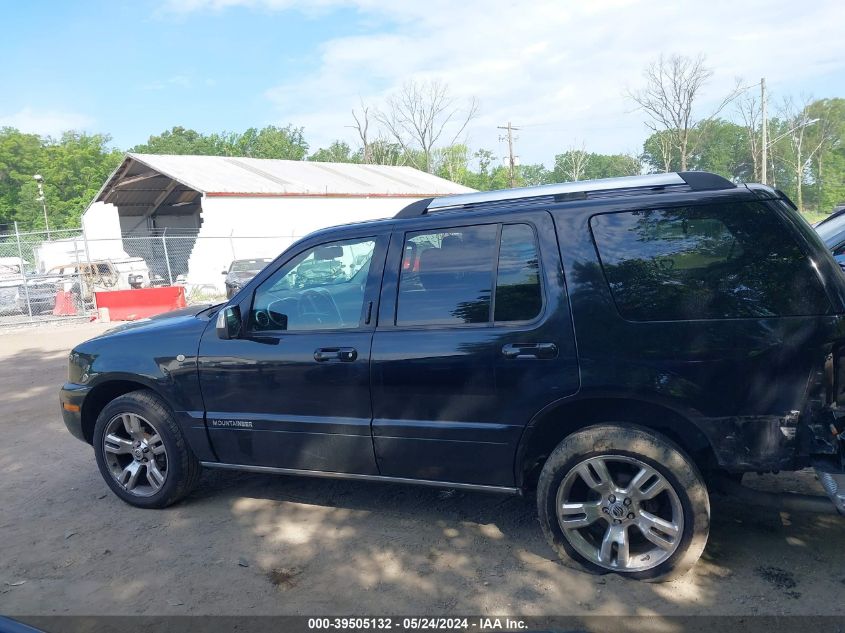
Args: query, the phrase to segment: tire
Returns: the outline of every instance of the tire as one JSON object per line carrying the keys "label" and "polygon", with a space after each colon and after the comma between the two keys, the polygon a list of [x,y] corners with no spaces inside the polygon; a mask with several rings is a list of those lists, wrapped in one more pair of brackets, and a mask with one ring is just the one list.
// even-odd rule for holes
{"label": "tire", "polygon": [[93,444],[98,467],[107,484],[116,495],[128,504],[143,508],[164,508],[186,497],[197,484],[201,473],[201,465],[189,447],[170,410],[156,394],[146,389],[122,395],[108,403],[98,417],[94,431]]}
{"label": "tire", "polygon": [[550,455],[543,468],[538,481],[537,500],[540,524],[549,543],[560,557],[576,562],[580,568],[595,574],[616,573],[637,580],[663,582],[686,573],[702,555],[709,534],[710,508],[707,488],[697,467],[681,448],[663,435],[642,427],[607,423],[585,428],[565,438]]}

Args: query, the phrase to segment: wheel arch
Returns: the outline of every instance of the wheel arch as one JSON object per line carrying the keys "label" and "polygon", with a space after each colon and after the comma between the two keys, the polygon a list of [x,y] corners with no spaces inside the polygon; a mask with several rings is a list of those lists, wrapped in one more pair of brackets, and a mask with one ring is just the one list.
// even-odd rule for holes
{"label": "wheel arch", "polygon": [[160,395],[152,386],[136,378],[129,378],[118,377],[98,382],[86,396],[82,404],[81,413],[82,431],[87,442],[93,444],[94,430],[98,416],[109,403],[118,397],[134,391],[148,390]]}
{"label": "wheel arch", "polygon": [[525,428],[516,452],[514,468],[516,485],[520,488],[533,488],[547,457],[564,438],[581,429],[599,423],[630,423],[661,433],[681,447],[703,472],[717,465],[715,454],[711,444],[704,432],[686,415],[665,404],[639,398],[601,395],[562,401],[551,404],[537,414]]}

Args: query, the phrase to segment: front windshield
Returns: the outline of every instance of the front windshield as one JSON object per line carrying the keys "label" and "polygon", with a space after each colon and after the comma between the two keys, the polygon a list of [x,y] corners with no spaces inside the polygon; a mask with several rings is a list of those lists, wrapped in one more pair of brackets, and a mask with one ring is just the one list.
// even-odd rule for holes
{"label": "front windshield", "polygon": [[261,258],[255,259],[237,260],[231,263],[230,272],[256,272],[261,270],[273,260],[269,258]]}

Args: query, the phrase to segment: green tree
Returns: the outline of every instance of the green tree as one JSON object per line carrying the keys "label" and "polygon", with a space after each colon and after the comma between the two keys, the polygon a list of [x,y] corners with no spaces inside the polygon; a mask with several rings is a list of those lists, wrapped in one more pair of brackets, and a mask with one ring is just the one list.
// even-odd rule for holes
{"label": "green tree", "polygon": [[349,145],[345,142],[337,140],[329,144],[329,147],[319,149],[308,157],[309,161],[324,162],[357,163],[361,161],[360,153],[353,153]]}
{"label": "green tree", "polygon": [[296,160],[305,160],[309,147],[304,137],[304,129],[288,125],[284,127],[268,126],[260,129],[254,128],[249,128],[242,134],[234,136],[229,143],[234,155],[256,158],[266,158]]}
{"label": "green tree", "polygon": [[203,155],[226,155],[225,149],[230,142],[220,135],[207,136],[192,129],[177,126],[158,135],[150,136],[147,142],[134,147],[129,150],[137,153],[156,154]]}
{"label": "green tree", "polygon": [[109,146],[110,137],[106,135],[66,132],[58,139],[44,138],[7,128],[0,132],[0,224],[10,224],[16,220],[22,230],[40,230],[45,228],[43,212],[34,175],[42,175],[50,228],[66,228],[79,226],[82,213],[113,169],[119,164],[122,153]]}
{"label": "green tree", "polygon": [[551,173],[542,163],[534,164],[520,165],[517,170],[517,178],[519,186],[533,186],[551,183]]}

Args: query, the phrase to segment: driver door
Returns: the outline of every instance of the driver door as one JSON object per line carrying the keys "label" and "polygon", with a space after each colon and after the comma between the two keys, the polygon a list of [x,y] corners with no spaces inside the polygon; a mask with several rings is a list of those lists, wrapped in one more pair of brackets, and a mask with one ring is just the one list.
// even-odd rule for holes
{"label": "driver door", "polygon": [[387,235],[350,238],[306,247],[276,270],[262,274],[247,288],[248,298],[238,297],[244,330],[238,339],[220,340],[212,326],[205,331],[199,347],[199,372],[209,436],[219,460],[224,463],[343,473],[377,474],[370,431],[371,413],[369,362],[378,296],[387,243]]}

